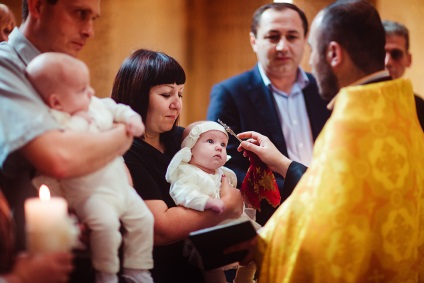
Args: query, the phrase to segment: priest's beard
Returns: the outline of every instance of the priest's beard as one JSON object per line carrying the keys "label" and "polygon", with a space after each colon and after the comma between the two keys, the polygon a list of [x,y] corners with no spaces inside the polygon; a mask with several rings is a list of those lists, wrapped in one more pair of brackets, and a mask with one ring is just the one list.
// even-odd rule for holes
{"label": "priest's beard", "polygon": [[336,96],[340,89],[339,85],[338,80],[331,67],[329,63],[322,57],[318,65],[317,72],[317,78],[318,86],[321,97],[325,100],[330,100]]}

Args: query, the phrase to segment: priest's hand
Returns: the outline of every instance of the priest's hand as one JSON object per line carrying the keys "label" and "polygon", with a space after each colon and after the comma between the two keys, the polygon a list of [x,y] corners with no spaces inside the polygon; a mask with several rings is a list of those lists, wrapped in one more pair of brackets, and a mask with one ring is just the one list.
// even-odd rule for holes
{"label": "priest's hand", "polygon": [[[240,133],[237,136],[242,139],[248,139],[242,142],[238,148],[239,153],[244,150],[250,151],[256,154],[272,171],[277,172],[284,177],[286,176],[288,168],[292,161],[282,154],[269,139],[269,138],[265,136],[253,131],[246,132]],[[246,151],[242,154],[247,157]]]}
{"label": "priest's hand", "polygon": [[247,255],[238,263],[241,265],[247,265],[251,263],[254,259],[256,254],[257,248],[257,237],[259,236],[256,236],[251,239],[237,244],[229,247],[228,248],[224,250],[224,254],[228,254],[241,251],[248,251]]}

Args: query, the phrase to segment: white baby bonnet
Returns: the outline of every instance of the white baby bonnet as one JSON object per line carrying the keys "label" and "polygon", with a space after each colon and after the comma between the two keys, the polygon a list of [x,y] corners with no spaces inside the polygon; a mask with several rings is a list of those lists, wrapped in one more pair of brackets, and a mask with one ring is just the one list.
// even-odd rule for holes
{"label": "white baby bonnet", "polygon": [[[212,121],[207,121],[199,123],[192,128],[187,136],[183,141],[181,145],[182,148],[178,151],[172,159],[168,167],[165,177],[167,181],[171,183],[176,181],[177,173],[178,166],[182,163],[188,163],[191,159],[192,154],[191,153],[191,149],[196,143],[201,134],[209,131],[214,130],[220,131],[224,133],[228,136],[228,134],[224,128],[224,127],[217,123]],[[229,157],[228,155],[227,160],[228,162]]]}

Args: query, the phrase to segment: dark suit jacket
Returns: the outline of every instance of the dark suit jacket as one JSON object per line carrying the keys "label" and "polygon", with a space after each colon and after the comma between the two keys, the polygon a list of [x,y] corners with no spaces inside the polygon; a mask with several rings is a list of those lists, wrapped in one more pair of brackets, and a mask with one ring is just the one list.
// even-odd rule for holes
{"label": "dark suit jacket", "polygon": [[[259,72],[258,65],[251,70],[226,80],[213,86],[210,97],[210,102],[207,117],[208,120],[216,121],[220,119],[230,127],[237,133],[247,131],[255,131],[268,136],[280,151],[287,156],[287,150],[285,140],[282,131],[273,97],[271,91],[264,84]],[[321,99],[319,95],[316,82],[312,75],[307,74],[310,81],[309,85],[303,90],[303,93],[311,127],[313,138],[315,140],[330,115],[330,111],[326,109],[327,102]],[[239,188],[250,164],[247,158],[245,158],[237,150],[239,143],[234,137],[230,137],[227,151],[232,157],[225,165],[235,171],[238,181]],[[269,218],[276,209],[271,206],[264,200],[261,204],[261,212],[257,212],[257,222],[263,225]],[[275,173],[283,202],[291,194],[292,190],[288,191],[282,191],[284,180],[280,175]]]}
{"label": "dark suit jacket", "polygon": [[414,96],[415,100],[416,108],[418,119],[420,123],[421,127],[423,130],[424,132],[424,100],[420,98],[416,93]]}

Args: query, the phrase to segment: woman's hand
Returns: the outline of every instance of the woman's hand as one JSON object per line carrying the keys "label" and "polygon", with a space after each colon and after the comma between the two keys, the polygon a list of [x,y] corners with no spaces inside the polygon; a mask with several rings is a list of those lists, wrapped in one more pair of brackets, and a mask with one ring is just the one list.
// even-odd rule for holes
{"label": "woman's hand", "polygon": [[225,206],[224,202],[220,199],[215,198],[211,197],[210,196],[205,205],[205,210],[209,209],[218,213],[222,213],[224,210]]}
{"label": "woman's hand", "polygon": [[240,191],[230,185],[228,180],[226,176],[222,176],[221,183],[222,183],[221,188],[221,200],[224,202],[225,206],[224,214],[226,219],[229,218],[237,218],[241,216],[243,212],[243,199]]}

